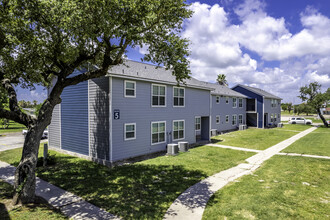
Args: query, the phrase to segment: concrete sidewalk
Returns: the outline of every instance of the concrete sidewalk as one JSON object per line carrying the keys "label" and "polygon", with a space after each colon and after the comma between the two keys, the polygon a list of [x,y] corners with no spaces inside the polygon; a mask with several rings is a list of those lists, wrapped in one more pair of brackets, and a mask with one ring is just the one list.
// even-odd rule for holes
{"label": "concrete sidewalk", "polygon": [[163,219],[190,219],[188,220],[202,219],[203,213],[210,197],[216,192],[222,188],[229,183],[244,175],[250,174],[254,171],[259,168],[262,163],[278,153],[299,139],[308,134],[317,128],[313,127],[306,130],[265,150],[258,153],[250,158],[246,159],[247,163],[242,163],[237,166],[218,173],[207,178],[189,188],[178,197],[173,203],[167,211]]}
{"label": "concrete sidewalk", "polygon": [[[37,177],[36,180],[36,195],[46,199],[49,204],[55,208],[59,209],[62,213],[70,218],[77,219],[93,219],[97,220],[102,219],[121,219],[107,212],[102,209],[91,204],[82,199],[82,198],[75,195],[51,184]],[[16,168],[4,162],[0,162],[0,179],[1,179],[13,185],[14,183],[14,174]]]}

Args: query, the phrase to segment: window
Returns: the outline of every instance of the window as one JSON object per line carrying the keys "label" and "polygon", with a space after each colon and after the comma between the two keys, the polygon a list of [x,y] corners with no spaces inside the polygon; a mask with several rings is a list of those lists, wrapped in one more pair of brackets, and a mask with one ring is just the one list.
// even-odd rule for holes
{"label": "window", "polygon": [[271,122],[273,122],[273,114],[271,114]]}
{"label": "window", "polygon": [[177,106],[182,106],[183,108],[184,104],[184,99],[185,93],[184,95],[185,91],[184,88],[182,88],[174,87],[173,98],[174,96],[174,104],[172,105]]}
{"label": "window", "polygon": [[239,123],[239,124],[243,124],[243,115],[240,114],[238,119]]}
{"label": "window", "polygon": [[165,121],[163,122],[152,122],[151,126],[152,140],[152,144],[157,144],[166,142],[165,141],[165,135],[166,127],[166,123]]}
{"label": "window", "polygon": [[200,131],[201,129],[201,117],[195,117],[195,131]]}
{"label": "window", "polygon": [[216,96],[216,103],[219,104],[220,102],[220,96]]}
{"label": "window", "polygon": [[237,123],[237,116],[236,115],[232,115],[232,125],[236,125]]}
{"label": "window", "polygon": [[237,98],[233,98],[233,108],[236,108],[237,106]]}
{"label": "window", "polygon": [[271,107],[274,107],[272,108],[276,107],[277,104],[277,100],[273,99],[271,99]]}
{"label": "window", "polygon": [[216,124],[219,124],[220,122],[220,116],[218,114],[216,117]]}
{"label": "window", "polygon": [[226,104],[229,104],[229,97],[226,97]]}
{"label": "window", "polygon": [[226,123],[229,123],[229,115],[226,115]]}
{"label": "window", "polygon": [[134,98],[136,97],[136,82],[133,81],[129,81],[125,80],[125,97],[129,97]]}
{"label": "window", "polygon": [[124,124],[125,138],[123,139],[127,140],[131,140],[136,139],[136,123],[126,123]]}
{"label": "window", "polygon": [[238,104],[239,108],[242,108],[243,106],[243,99],[241,98],[238,99]]}
{"label": "window", "polygon": [[275,112],[274,121],[275,123],[277,120],[277,114]]}
{"label": "window", "polygon": [[166,106],[165,102],[166,96],[166,86],[160,85],[154,85],[153,83],[152,88],[152,106],[164,107]]}
{"label": "window", "polygon": [[185,139],[184,138],[184,120],[175,120],[177,121],[173,121],[173,140]]}

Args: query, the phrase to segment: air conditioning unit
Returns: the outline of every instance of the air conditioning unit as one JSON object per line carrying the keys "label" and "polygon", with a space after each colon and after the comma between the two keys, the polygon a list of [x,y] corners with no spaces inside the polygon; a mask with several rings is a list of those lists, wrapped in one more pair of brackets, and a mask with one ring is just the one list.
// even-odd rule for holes
{"label": "air conditioning unit", "polygon": [[167,147],[167,155],[174,155],[178,154],[179,148],[178,149],[178,144],[168,144]]}
{"label": "air conditioning unit", "polygon": [[283,127],[283,123],[279,123],[278,122],[277,127],[282,128]]}
{"label": "air conditioning unit", "polygon": [[246,130],[247,128],[247,126],[242,124],[240,125],[239,126],[239,130]]}
{"label": "air conditioning unit", "polygon": [[211,129],[211,138],[213,136],[217,136],[217,129]]}
{"label": "air conditioning unit", "polygon": [[189,148],[189,143],[187,142],[178,142],[179,147],[179,151],[182,152],[187,152]]}

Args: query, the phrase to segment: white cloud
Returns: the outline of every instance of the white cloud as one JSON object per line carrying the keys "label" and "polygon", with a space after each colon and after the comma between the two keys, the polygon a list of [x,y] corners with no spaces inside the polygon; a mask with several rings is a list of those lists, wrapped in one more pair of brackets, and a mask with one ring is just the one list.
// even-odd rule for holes
{"label": "white cloud", "polygon": [[[190,59],[193,76],[199,79],[207,81],[215,81],[217,74],[221,73],[226,74],[231,86],[238,83],[252,85],[262,88],[282,97],[286,100],[298,102],[298,94],[299,88],[313,81],[319,81],[325,89],[330,86],[330,77],[329,73],[330,65],[330,19],[311,8],[307,8],[301,15],[302,30],[295,34],[290,33],[284,18],[275,18],[268,15],[265,11],[265,4],[259,1],[247,0],[234,10],[241,21],[241,24],[231,24],[230,14],[217,4],[212,6],[197,2],[192,4],[191,8],[195,13],[185,24],[185,29],[183,36],[190,39],[191,43],[190,47],[191,53]],[[267,61],[279,61],[280,65],[276,67],[267,67]],[[253,59],[245,49],[255,52],[261,58]]]}

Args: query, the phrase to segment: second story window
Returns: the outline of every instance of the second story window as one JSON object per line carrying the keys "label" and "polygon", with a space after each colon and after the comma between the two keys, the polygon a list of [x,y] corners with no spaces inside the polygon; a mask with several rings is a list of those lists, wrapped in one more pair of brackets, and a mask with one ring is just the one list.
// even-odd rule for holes
{"label": "second story window", "polygon": [[132,81],[129,81],[125,80],[125,97],[130,97],[135,98],[136,96],[136,82]]}
{"label": "second story window", "polygon": [[173,96],[174,100],[173,105],[175,106],[179,106],[184,107],[184,99],[185,93],[184,95],[185,91],[184,88],[182,88],[174,87],[174,91]]}
{"label": "second story window", "polygon": [[216,103],[219,104],[220,102],[220,96],[216,96]]}
{"label": "second story window", "polygon": [[166,86],[162,85],[152,85],[152,106],[159,107],[159,106],[164,107],[166,106],[165,102],[166,96]]}
{"label": "second story window", "polygon": [[237,106],[237,98],[233,98],[233,108],[236,108]]}
{"label": "second story window", "polygon": [[243,106],[243,99],[241,98],[238,99],[238,104],[239,108],[242,108]]}

